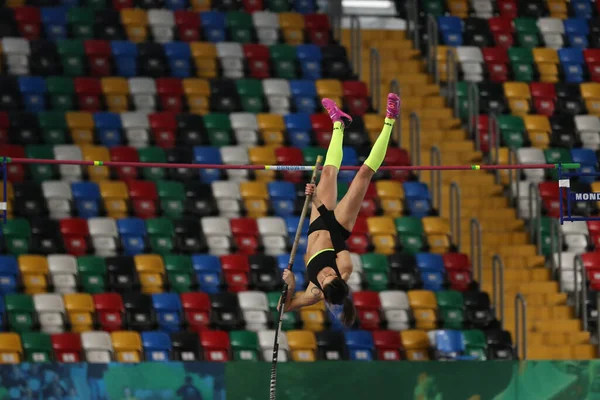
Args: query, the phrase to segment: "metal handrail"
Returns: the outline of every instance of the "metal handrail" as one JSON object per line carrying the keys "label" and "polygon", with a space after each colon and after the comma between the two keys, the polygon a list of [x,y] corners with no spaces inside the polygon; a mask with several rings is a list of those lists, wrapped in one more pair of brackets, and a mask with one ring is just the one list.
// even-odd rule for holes
{"label": "metal handrail", "polygon": [[[410,123],[409,127],[410,141],[410,154],[411,160],[414,166],[421,166],[421,131],[420,118],[415,112],[411,112],[409,121]],[[416,172],[417,177],[420,178],[421,174],[421,170]]]}
{"label": "metal handrail", "polygon": [[460,251],[461,245],[461,225],[460,227],[461,219],[461,192],[459,184],[453,181],[450,185],[450,228],[451,232],[452,242],[457,248],[458,251]]}
{"label": "metal handrail", "polygon": [[381,69],[380,54],[378,49],[372,47],[370,50],[370,82],[371,98],[375,112],[379,114],[380,103],[381,97],[380,93],[381,87],[380,88],[381,76]]}
{"label": "metal handrail", "polygon": [[[558,221],[552,218],[550,235],[551,241],[551,251],[552,257],[550,257],[554,277],[556,277],[558,281],[559,287],[559,291],[562,292],[563,290],[562,279],[560,279],[562,274],[562,256],[561,256],[563,245],[562,239],[562,235],[560,235],[560,230]],[[558,263],[556,262],[556,258],[558,258]],[[553,256],[558,253],[557,257]]]}
{"label": "metal handrail", "polygon": [[[402,148],[402,113],[398,113],[397,121],[394,125],[394,129],[398,147]],[[390,83],[389,92],[394,93],[401,97],[401,91],[399,83],[397,79],[393,79]]]}
{"label": "metal handrail", "polygon": [[[504,264],[502,258],[496,253],[492,258],[492,294],[493,300],[496,316],[499,320],[500,325],[500,329],[502,329],[504,321]],[[499,285],[499,291],[497,288]],[[498,277],[499,274],[499,280],[497,279]]]}
{"label": "metal handrail", "polygon": [[475,141],[475,150],[481,151],[481,142],[480,138],[479,131],[478,119],[480,106],[479,105],[479,93],[477,85],[472,82],[468,86],[467,94],[468,104],[468,129],[470,137]]}
{"label": "metal handrail", "polygon": [[[515,346],[516,354],[519,356],[521,360],[527,360],[527,303],[525,297],[521,293],[517,293],[515,297],[515,319],[516,341]],[[520,350],[522,350],[523,355],[520,357]]]}
{"label": "metal handrail", "polygon": [[362,33],[361,29],[360,20],[357,16],[350,16],[350,44],[351,52],[352,68],[356,75],[360,78],[362,75],[362,59],[361,55],[362,45]]}
{"label": "metal handrail", "polygon": [[457,89],[458,77],[458,64],[455,51],[451,48],[449,48],[446,55],[447,87],[446,99],[450,107],[453,107],[457,101],[458,97],[456,87]]}
{"label": "metal handrail", "polygon": [[406,1],[406,9],[409,23],[408,30],[412,37],[413,45],[415,49],[420,49],[420,40],[419,29],[418,22],[419,24],[418,14],[419,16],[418,0]]}
{"label": "metal handrail", "polygon": [[[482,271],[483,267],[482,248],[482,228],[480,223],[477,218],[472,218],[470,221],[470,255],[473,263],[476,263],[476,267],[473,269],[477,271],[477,275],[476,279],[480,284],[483,279]],[[474,254],[477,252],[477,255]]]}
{"label": "metal handrail", "polygon": [[[441,211],[442,203],[442,189],[441,170],[435,170],[433,168],[430,172],[430,181],[432,190],[433,208]],[[431,166],[441,166],[441,152],[438,146],[431,146],[430,152]]]}
{"label": "metal handrail", "polygon": [[[588,292],[586,274],[585,267],[582,259],[580,255],[576,255],[574,259],[575,286],[576,310],[576,315],[581,317],[583,322],[583,330],[586,331],[588,330],[589,324],[587,312],[587,304]],[[580,288],[577,282],[579,281],[577,271],[581,271],[582,283]],[[578,308],[579,299],[582,305]],[[581,290],[581,300],[580,297],[579,290]]]}
{"label": "metal handrail", "polygon": [[427,17],[427,23],[426,27],[428,40],[427,47],[427,58],[428,74],[435,76],[435,83],[439,85],[440,79],[437,66],[438,31],[437,22],[434,16],[429,14]]}
{"label": "metal handrail", "polygon": [[[542,220],[541,208],[542,208],[541,204],[542,200],[540,195],[538,186],[534,183],[532,181],[529,185],[528,201],[529,213],[529,231],[531,240],[536,240],[537,254],[542,256],[542,237],[541,233],[542,227],[541,218]],[[536,202],[536,210],[533,209],[534,197]],[[517,188],[519,185],[517,182]],[[535,216],[533,215],[535,210]]]}

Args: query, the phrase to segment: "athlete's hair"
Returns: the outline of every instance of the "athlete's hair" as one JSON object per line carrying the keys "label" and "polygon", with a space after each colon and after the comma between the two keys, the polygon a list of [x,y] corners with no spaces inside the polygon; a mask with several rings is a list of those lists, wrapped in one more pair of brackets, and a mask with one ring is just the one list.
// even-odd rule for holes
{"label": "athlete's hair", "polygon": [[326,301],[331,304],[343,305],[343,311],[340,318],[344,325],[348,326],[352,326],[356,317],[356,311],[353,302],[348,296],[349,292],[349,288],[347,284],[343,279],[336,277],[323,287],[323,293]]}

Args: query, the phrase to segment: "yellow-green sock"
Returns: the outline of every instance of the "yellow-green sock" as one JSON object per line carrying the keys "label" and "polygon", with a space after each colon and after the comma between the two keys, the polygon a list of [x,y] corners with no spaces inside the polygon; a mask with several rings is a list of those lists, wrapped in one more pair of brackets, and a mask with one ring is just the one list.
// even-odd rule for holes
{"label": "yellow-green sock", "polygon": [[394,119],[385,118],[384,126],[373,147],[368,157],[363,163],[376,172],[383,162],[386,154],[391,134],[395,121]]}
{"label": "yellow-green sock", "polygon": [[335,167],[339,169],[341,165],[343,156],[343,140],[344,124],[341,122],[335,122],[332,135],[328,149],[326,155],[324,166],[330,165]]}

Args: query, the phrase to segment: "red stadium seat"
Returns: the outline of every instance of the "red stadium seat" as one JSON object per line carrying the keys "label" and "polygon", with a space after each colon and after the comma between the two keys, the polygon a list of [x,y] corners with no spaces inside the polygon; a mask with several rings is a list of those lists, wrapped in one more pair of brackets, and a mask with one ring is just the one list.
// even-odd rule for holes
{"label": "red stadium seat", "polygon": [[[139,162],[139,155],[137,151],[134,147],[124,146],[116,146],[109,149],[111,161],[118,162]],[[116,167],[117,177],[121,180],[126,181],[138,178],[138,168],[133,167],[129,166],[123,166],[121,167]]]}
{"label": "red stadium seat", "polygon": [[89,243],[89,232],[87,220],[82,218],[65,218],[59,220],[60,227],[60,231],[62,235],[66,251],[75,256],[81,256],[87,254]]}
{"label": "red stadium seat", "polygon": [[461,253],[445,253],[443,257],[444,266],[446,270],[453,290],[462,291],[468,291],[472,283],[472,274],[471,265],[468,255]]}
{"label": "red stadium seat", "polygon": [[357,311],[360,329],[369,330],[376,330],[380,328],[381,321],[381,317],[380,313],[381,305],[379,296],[377,292],[367,291],[361,291],[359,292],[353,292],[352,298]]}
{"label": "red stadium seat", "polygon": [[396,361],[401,359],[401,351],[402,345],[399,333],[397,331],[385,330],[383,331],[376,331],[372,332],[374,342],[377,353],[377,359],[385,361]]}
{"label": "red stadium seat", "polygon": [[128,8],[133,8],[134,6],[134,1],[132,0],[112,0],[112,4],[114,9],[116,10],[120,10]]}
{"label": "red stadium seat", "polygon": [[333,128],[333,124],[328,114],[324,113],[320,113],[316,114],[312,114],[310,117],[312,128],[315,133],[317,142],[319,146],[324,147],[328,147],[330,141]]}
{"label": "red stadium seat", "polygon": [[252,13],[256,11],[260,11],[264,10],[264,7],[263,0],[243,0],[244,10],[248,13]]}
{"label": "red stadium seat", "polygon": [[136,216],[140,218],[154,218],[157,214],[157,206],[158,194],[155,182],[148,181],[132,180],[127,182],[129,190],[129,196],[132,202],[133,209]]}
{"label": "red stadium seat", "polygon": [[244,44],[243,48],[250,75],[250,77],[258,79],[265,79],[270,77],[269,63],[270,55],[269,49],[265,46],[261,44]]}
{"label": "red stadium seat", "polygon": [[205,293],[193,292],[195,293],[182,293],[180,296],[185,313],[186,321],[191,329],[198,332],[208,329],[208,325],[210,322],[210,308],[211,306],[209,296]]}
{"label": "red stadium seat", "polygon": [[183,110],[183,98],[184,92],[181,80],[177,78],[158,78],[156,81],[157,92],[159,99],[159,104],[163,111],[182,112]]}
{"label": "red stadium seat", "polygon": [[360,215],[358,217],[351,235],[347,242],[349,251],[361,254],[368,252],[371,246],[367,233],[368,235],[367,217]]}
{"label": "red stadium seat", "polygon": [[224,331],[207,331],[199,332],[200,341],[203,349],[204,357],[204,361],[217,362],[225,362],[230,360],[230,342],[228,333]]}
{"label": "red stadium seat", "polygon": [[[8,180],[12,182],[23,182],[25,177],[25,170],[23,164],[9,163],[8,166]],[[6,157],[17,158],[25,158],[25,150],[22,146],[16,145],[3,145],[0,149],[0,156]]]}
{"label": "red stadium seat", "polygon": [[122,329],[123,325],[124,304],[120,295],[116,293],[93,294],[94,304],[99,323],[102,329],[102,330],[110,332]]}
{"label": "red stadium seat", "polygon": [[497,6],[499,10],[501,16],[506,17],[510,19],[518,18],[518,9],[516,0],[499,0]]}
{"label": "red stadium seat", "polygon": [[543,207],[547,210],[549,216],[556,217],[560,217],[560,211],[559,192],[558,182],[540,182],[538,186],[542,200]]}
{"label": "red stadium seat", "polygon": [[494,36],[495,41],[497,46],[507,49],[513,45],[513,38],[514,28],[512,24],[512,17],[500,16],[498,17],[489,18],[488,23],[491,31]]}
{"label": "red stadium seat", "polygon": [[18,30],[22,37],[29,40],[35,40],[40,38],[41,30],[41,20],[40,9],[39,7],[24,6],[14,8],[14,18],[17,24]]}
{"label": "red stadium seat", "polygon": [[10,121],[8,113],[4,112],[0,112],[0,145],[7,145],[9,142],[8,131],[10,127]]}
{"label": "red stadium seat", "polygon": [[176,143],[176,137],[177,125],[176,114],[172,112],[157,112],[149,115],[149,120],[154,140],[159,147],[166,148],[173,148]]}
{"label": "red stadium seat", "polygon": [[370,110],[368,89],[366,84],[361,81],[345,81],[342,86],[343,90],[344,101],[348,110],[351,115],[363,115]]}
{"label": "red stadium seat", "polygon": [[582,260],[589,280],[590,280],[590,286],[592,290],[600,290],[600,252],[591,252],[589,253],[585,253],[581,255]]}
{"label": "red stadium seat", "polygon": [[238,251],[244,254],[256,254],[261,245],[259,238],[258,226],[255,219],[251,218],[232,218],[230,221],[231,228]]}
{"label": "red stadium seat", "polygon": [[197,12],[184,10],[178,10],[174,12],[177,34],[179,40],[187,42],[191,42],[199,40],[200,36],[200,19]]}
{"label": "red stadium seat", "polygon": [[59,334],[53,334],[51,337],[52,344],[56,360],[65,363],[76,363],[82,361],[82,348],[80,336],[78,333],[61,333]]}
{"label": "red stadium seat", "polygon": [[310,42],[316,45],[321,46],[327,46],[330,42],[330,29],[331,29],[328,17],[326,14],[306,14],[305,17],[305,26],[307,30]]}
{"label": "red stadium seat", "polygon": [[482,49],[483,56],[486,63],[487,68],[490,78],[491,82],[504,82],[508,80],[509,72],[507,64],[509,60],[507,52],[505,48],[497,47],[492,48],[486,48]]}
{"label": "red stadium seat", "polygon": [[375,216],[378,210],[377,201],[377,194],[375,185],[372,181],[369,185],[361,206],[361,211],[360,209],[359,215],[366,218],[366,217]]}
{"label": "red stadium seat", "polygon": [[[304,161],[302,152],[299,148],[293,147],[277,147],[275,151],[276,160],[278,165],[302,165]],[[284,171],[282,174],[284,180],[290,181],[294,183],[298,183],[303,181],[303,173],[300,171]]]}
{"label": "red stadium seat", "polygon": [[[396,147],[389,147],[384,159],[384,165],[397,166],[410,166],[411,162],[409,153],[405,149]],[[401,181],[407,181],[410,177],[410,171],[404,170],[396,170],[394,171],[390,171],[390,178],[394,180]]]}
{"label": "red stadium seat", "polygon": [[600,49],[584,49],[583,52],[585,61],[587,65],[591,80],[595,82],[600,82]]}
{"label": "red stadium seat", "polygon": [[88,59],[90,70],[90,76],[111,76],[111,54],[112,54],[110,42],[103,40],[86,40],[84,43],[85,52]]}
{"label": "red stadium seat", "polygon": [[600,221],[587,221],[588,231],[589,231],[592,243],[595,245],[596,249],[600,248]]}
{"label": "red stadium seat", "polygon": [[229,255],[220,256],[221,265],[226,283],[230,292],[238,292],[248,290],[249,277],[248,276],[250,270],[250,266],[248,256],[241,254],[233,254]]}
{"label": "red stadium seat", "polygon": [[489,115],[479,115],[477,120],[479,136],[480,137],[481,149],[483,152],[487,152],[490,150],[490,146],[494,143],[495,137],[495,131],[489,132]]}
{"label": "red stadium seat", "polygon": [[538,114],[544,115],[549,117],[553,115],[555,110],[555,106],[556,94],[555,87],[553,83],[541,82],[531,82],[530,85],[530,89],[533,99],[535,109]]}
{"label": "red stadium seat", "polygon": [[100,79],[88,77],[78,77],[74,79],[74,85],[77,96],[79,110],[93,112],[102,111],[102,103],[101,101],[102,91]]}

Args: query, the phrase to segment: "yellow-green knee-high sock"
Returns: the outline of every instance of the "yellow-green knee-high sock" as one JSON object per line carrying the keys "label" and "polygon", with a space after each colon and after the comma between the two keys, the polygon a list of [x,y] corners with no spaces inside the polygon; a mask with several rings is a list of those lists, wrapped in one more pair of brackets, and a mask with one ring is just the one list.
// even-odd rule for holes
{"label": "yellow-green knee-high sock", "polygon": [[386,118],[385,121],[384,126],[373,147],[368,157],[364,163],[366,165],[376,172],[383,162],[386,154],[391,134],[395,121],[394,119],[390,119]]}
{"label": "yellow-green knee-high sock", "polygon": [[343,138],[344,126],[342,122],[335,122],[331,139],[328,148],[325,159],[324,166],[330,165],[335,167],[339,169],[341,165],[343,156]]}

